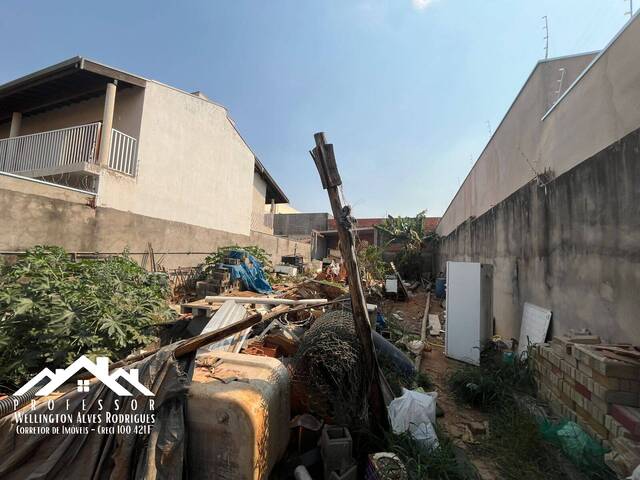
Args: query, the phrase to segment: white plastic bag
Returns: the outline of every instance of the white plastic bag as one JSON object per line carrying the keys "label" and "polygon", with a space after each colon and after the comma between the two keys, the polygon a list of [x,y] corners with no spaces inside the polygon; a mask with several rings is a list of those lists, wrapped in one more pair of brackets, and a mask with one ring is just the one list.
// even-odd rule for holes
{"label": "white plastic bag", "polygon": [[422,443],[427,449],[437,448],[439,445],[434,426],[436,419],[436,404],[437,392],[424,393],[408,390],[403,388],[403,395],[393,400],[389,405],[388,409],[392,431],[397,434],[409,431],[412,437]]}

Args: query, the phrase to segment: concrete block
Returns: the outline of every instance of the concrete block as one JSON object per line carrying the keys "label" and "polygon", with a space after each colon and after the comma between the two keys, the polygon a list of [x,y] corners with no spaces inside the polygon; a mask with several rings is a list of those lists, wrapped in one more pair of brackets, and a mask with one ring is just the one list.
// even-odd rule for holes
{"label": "concrete block", "polygon": [[585,403],[585,408],[589,413],[592,418],[599,424],[604,426],[605,422],[606,411],[599,408],[591,402],[587,400]]}
{"label": "concrete block", "polygon": [[575,368],[568,363],[565,359],[563,359],[560,364],[560,368],[563,373],[569,377],[573,379],[577,378],[576,377],[576,368]]}
{"label": "concrete block", "polygon": [[621,386],[620,390],[625,391],[631,392],[640,393],[640,381],[636,380],[624,379],[625,380],[621,380]]}
{"label": "concrete block", "polygon": [[620,387],[623,385],[623,379],[618,378],[604,375],[596,371],[593,371],[592,374],[593,381],[603,386],[613,390],[624,390]]}
{"label": "concrete block", "polygon": [[348,467],[353,463],[352,450],[352,438],[348,429],[340,426],[325,425],[323,429],[320,441],[321,453],[324,465],[325,478],[329,478],[330,473],[336,470],[341,470]]}
{"label": "concrete block", "polygon": [[640,377],[640,365],[634,365],[606,357],[589,345],[576,345],[576,351],[579,351],[585,358],[589,365],[593,370],[606,376],[623,378],[627,379],[636,380]]}
{"label": "concrete block", "polygon": [[619,437],[611,440],[612,447],[619,453],[634,459],[635,465],[640,464],[640,444],[637,443],[627,438]]}
{"label": "concrete block", "polygon": [[584,374],[590,377],[594,376],[593,375],[593,370],[589,364],[582,360],[578,359],[578,370]]}
{"label": "concrete block", "polygon": [[626,478],[630,476],[632,472],[634,467],[629,466],[628,458],[626,460],[623,455],[619,453],[614,450],[606,454],[604,458],[606,465],[614,471],[619,478]]}
{"label": "concrete block", "polygon": [[631,407],[619,405],[612,405],[610,415],[634,436],[640,436],[640,408]]}
{"label": "concrete block", "polygon": [[350,467],[342,469],[339,471],[332,471],[329,477],[324,477],[330,480],[357,480],[357,464],[354,462]]}
{"label": "concrete block", "polygon": [[591,377],[589,377],[582,372],[578,370],[576,370],[576,378],[575,376],[576,383],[579,383],[585,387],[591,392],[593,392],[594,388],[594,383]]}
{"label": "concrete block", "polygon": [[547,359],[555,368],[560,369],[560,366],[561,358],[553,352],[554,351],[549,350]]}
{"label": "concrete block", "polygon": [[575,404],[576,405],[584,409],[585,409],[585,399],[581,394],[574,390],[572,390],[570,395]]}
{"label": "concrete block", "polygon": [[574,385],[574,389],[581,395],[586,398],[590,400],[591,398],[591,393],[585,386],[578,382],[577,381]]}
{"label": "concrete block", "polygon": [[594,405],[601,410],[606,412],[609,413],[611,409],[611,404],[610,404],[605,401],[600,397],[599,397],[592,393],[590,401],[594,404],[592,405]]}
{"label": "concrete block", "polygon": [[575,344],[593,344],[591,345],[601,344],[601,340],[599,336],[591,335],[573,335],[568,337],[568,342]]}
{"label": "concrete block", "polygon": [[587,410],[583,408],[576,404],[576,412],[579,424],[593,436],[598,438],[600,441],[608,438],[609,434],[608,430],[606,429],[604,425],[598,422],[591,416]]}

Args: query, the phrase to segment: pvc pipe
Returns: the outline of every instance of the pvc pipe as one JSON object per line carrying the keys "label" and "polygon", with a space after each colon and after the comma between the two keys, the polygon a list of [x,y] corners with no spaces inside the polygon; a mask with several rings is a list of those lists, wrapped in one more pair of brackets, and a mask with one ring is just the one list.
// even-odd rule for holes
{"label": "pvc pipe", "polygon": [[204,300],[207,303],[223,303],[230,300],[242,304],[256,304],[279,305],[318,305],[327,303],[328,299],[308,299],[298,300],[278,298],[262,297],[244,297],[222,296],[206,296]]}
{"label": "pvc pipe", "polygon": [[296,480],[313,480],[308,471],[304,465],[300,465],[294,469],[294,476]]}

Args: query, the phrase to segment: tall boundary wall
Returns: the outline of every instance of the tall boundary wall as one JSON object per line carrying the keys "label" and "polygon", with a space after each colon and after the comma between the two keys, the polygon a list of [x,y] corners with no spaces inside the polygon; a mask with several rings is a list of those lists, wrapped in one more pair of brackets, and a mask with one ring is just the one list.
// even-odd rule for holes
{"label": "tall boundary wall", "polygon": [[551,328],[553,334],[561,334],[571,329],[587,328],[609,342],[637,342],[640,337],[639,300],[640,284],[640,130],[635,130],[542,187],[535,182],[530,182],[482,215],[468,220],[441,239],[438,255],[439,270],[443,271],[447,260],[491,263],[494,268],[493,300],[495,332],[507,338],[518,338],[524,302],[529,302],[551,310],[553,314]]}
{"label": "tall boundary wall", "polygon": [[[164,252],[213,252],[219,247],[233,244],[244,245],[257,245],[266,250],[276,262],[284,255],[296,252],[308,260],[310,256],[310,245],[254,231],[247,236],[171,221],[146,216],[104,207],[94,207],[94,196],[72,190],[0,174],[0,251],[22,251],[36,245],[59,245],[72,252],[92,252],[119,253],[126,249],[132,252],[145,252],[150,242],[156,254],[156,262]],[[200,254],[169,254],[164,256],[162,266],[169,268],[194,266],[202,261],[206,255]],[[132,257],[140,259],[140,254]]]}

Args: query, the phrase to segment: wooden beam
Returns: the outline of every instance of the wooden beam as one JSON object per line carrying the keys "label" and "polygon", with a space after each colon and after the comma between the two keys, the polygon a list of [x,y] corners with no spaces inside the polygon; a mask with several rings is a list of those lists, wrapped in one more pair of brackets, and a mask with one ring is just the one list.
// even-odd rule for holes
{"label": "wooden beam", "polygon": [[427,346],[427,326],[430,307],[430,302],[431,292],[428,292],[426,302],[426,304],[422,320],[421,329],[421,336],[420,340],[424,343],[424,347],[416,357],[415,362],[415,366],[417,373],[420,373],[421,362],[423,353]]}
{"label": "wooden beam", "polygon": [[383,428],[388,428],[388,418],[385,404],[382,393],[378,366],[365,297],[359,272],[355,247],[355,240],[352,230],[352,220],[350,207],[342,202],[339,188],[342,184],[336,162],[332,143],[327,145],[324,133],[320,132],[314,135],[316,146],[310,153],[317,167],[323,186],[327,191],[333,215],[336,221],[340,250],[347,272],[355,330],[361,345],[364,363],[365,386],[366,390],[365,395],[369,397],[371,406],[373,410],[371,417],[376,419]]}

